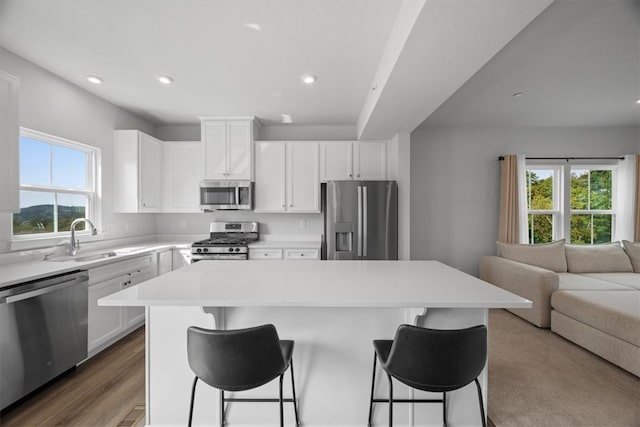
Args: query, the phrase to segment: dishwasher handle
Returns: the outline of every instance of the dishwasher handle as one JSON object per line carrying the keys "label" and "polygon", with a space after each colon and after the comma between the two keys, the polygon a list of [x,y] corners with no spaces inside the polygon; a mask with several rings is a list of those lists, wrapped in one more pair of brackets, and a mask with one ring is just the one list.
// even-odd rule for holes
{"label": "dishwasher handle", "polygon": [[43,295],[59,290],[69,287],[73,285],[88,281],[88,276],[80,276],[73,279],[69,280],[50,286],[2,298],[0,300],[0,304],[3,303],[9,304],[25,300],[31,298]]}

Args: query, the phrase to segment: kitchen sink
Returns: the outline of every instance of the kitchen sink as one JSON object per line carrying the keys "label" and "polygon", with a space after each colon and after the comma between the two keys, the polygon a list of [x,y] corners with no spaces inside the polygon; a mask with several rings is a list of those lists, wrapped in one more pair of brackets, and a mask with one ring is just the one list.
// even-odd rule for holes
{"label": "kitchen sink", "polygon": [[96,260],[113,257],[119,255],[113,251],[109,251],[107,252],[96,253],[88,254],[83,254],[72,256],[62,256],[52,257],[47,259],[48,261],[59,262],[71,262],[69,261],[78,262],[84,262]]}

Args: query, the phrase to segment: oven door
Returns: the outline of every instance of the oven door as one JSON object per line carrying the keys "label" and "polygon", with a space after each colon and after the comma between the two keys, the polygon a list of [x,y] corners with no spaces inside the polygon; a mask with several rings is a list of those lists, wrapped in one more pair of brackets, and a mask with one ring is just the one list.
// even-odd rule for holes
{"label": "oven door", "polygon": [[200,208],[206,211],[217,210],[251,210],[253,197],[253,183],[246,181],[202,181],[200,184]]}

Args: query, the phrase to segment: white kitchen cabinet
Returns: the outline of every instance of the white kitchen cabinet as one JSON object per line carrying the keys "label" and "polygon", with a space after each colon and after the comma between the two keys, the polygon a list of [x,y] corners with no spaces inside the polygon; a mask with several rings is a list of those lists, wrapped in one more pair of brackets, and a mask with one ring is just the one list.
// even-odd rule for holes
{"label": "white kitchen cabinet", "polygon": [[320,212],[319,152],[319,145],[315,142],[288,142],[258,141],[255,145],[255,153],[256,167],[254,211],[259,212]]}
{"label": "white kitchen cabinet", "polygon": [[185,266],[189,265],[191,262],[191,248],[174,248],[173,251],[172,270],[176,270]]}
{"label": "white kitchen cabinet", "polygon": [[322,182],[334,180],[387,180],[387,165],[387,146],[386,141],[330,141],[321,143],[321,178]]}
{"label": "white kitchen cabinet", "polygon": [[216,118],[201,118],[201,157],[204,179],[223,180],[252,180],[253,161],[252,145],[257,129],[257,120],[250,118],[227,120]]}
{"label": "white kitchen cabinet", "polygon": [[155,276],[156,274],[155,254],[146,255],[89,269],[89,282],[88,293],[89,297],[88,318],[88,352],[90,357],[102,350],[144,323],[144,307],[120,307],[98,306],[97,301],[101,298],[121,290],[138,284]]}
{"label": "white kitchen cabinet", "polygon": [[19,212],[20,209],[19,204],[19,79],[15,77],[0,71],[0,147],[2,147],[2,154],[0,157],[0,212]]}
{"label": "white kitchen cabinet", "polygon": [[199,183],[202,177],[200,154],[200,141],[167,141],[162,143],[162,195],[162,212],[201,212],[199,205]]}
{"label": "white kitchen cabinet", "polygon": [[158,252],[157,257],[157,264],[158,276],[171,272],[173,269],[173,249],[169,249],[162,251]]}
{"label": "white kitchen cabinet", "polygon": [[159,212],[161,208],[161,141],[136,130],[115,130],[114,138],[114,212]]}
{"label": "white kitchen cabinet", "polygon": [[320,248],[306,248],[302,249],[298,248],[290,248],[285,247],[281,248],[249,248],[249,260],[320,260]]}
{"label": "white kitchen cabinet", "polygon": [[320,260],[320,249],[284,249],[284,260]]}
{"label": "white kitchen cabinet", "polygon": [[283,258],[283,249],[249,249],[249,260],[272,260],[276,259],[278,260]]}

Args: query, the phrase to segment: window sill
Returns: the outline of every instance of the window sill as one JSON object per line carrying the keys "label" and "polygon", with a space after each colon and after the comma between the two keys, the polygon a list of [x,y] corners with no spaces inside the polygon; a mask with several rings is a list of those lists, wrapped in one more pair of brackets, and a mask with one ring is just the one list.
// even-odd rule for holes
{"label": "window sill", "polygon": [[[22,238],[16,239],[11,241],[11,251],[16,251],[43,248],[57,246],[70,243],[70,236],[59,235],[57,236]],[[104,240],[104,234],[100,233],[94,237],[90,232],[77,232],[76,237],[81,243],[86,242],[91,242]]]}

